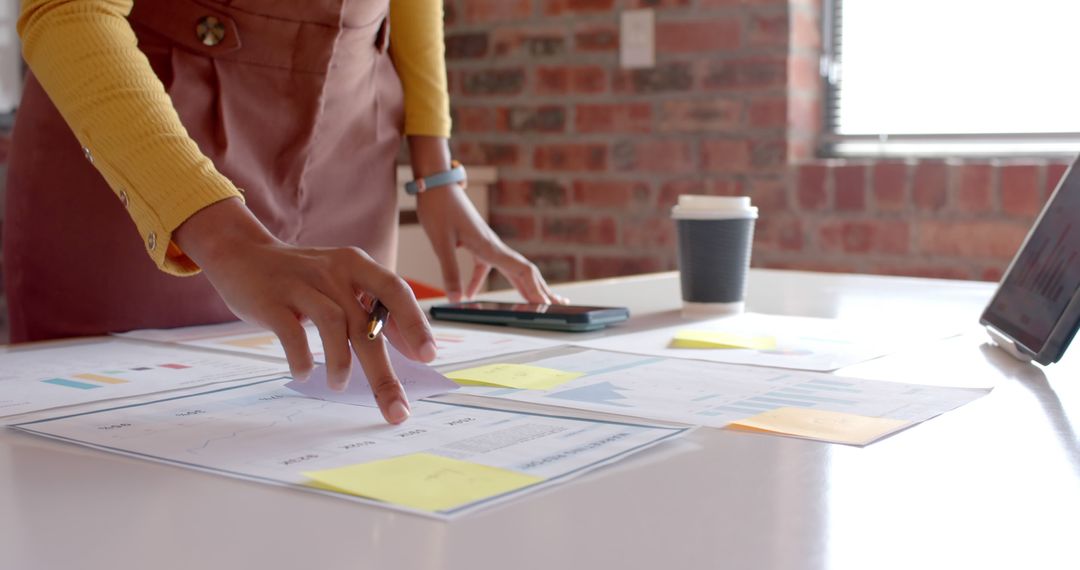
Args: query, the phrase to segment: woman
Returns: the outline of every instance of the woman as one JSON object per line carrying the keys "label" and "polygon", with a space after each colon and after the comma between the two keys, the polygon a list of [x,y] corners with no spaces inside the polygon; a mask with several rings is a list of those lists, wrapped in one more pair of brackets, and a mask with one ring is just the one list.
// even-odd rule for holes
{"label": "woman", "polygon": [[[449,169],[447,98],[442,53],[441,0],[81,0],[24,0],[19,26],[30,71],[13,138],[3,243],[13,342],[152,327],[171,327],[231,320],[233,315],[273,330],[283,342],[294,376],[306,377],[313,363],[300,320],[310,317],[322,336],[330,384],[343,387],[348,378],[352,348],[357,353],[387,420],[397,424],[408,417],[408,404],[382,344],[365,339],[368,314],[357,298],[363,291],[383,301],[393,316],[386,334],[409,357],[430,361],[436,354],[431,332],[408,287],[392,272],[397,218],[394,173],[403,116],[415,176],[423,178]],[[418,213],[440,259],[448,292],[460,297],[463,289],[452,252],[460,243],[480,259],[466,294],[474,294],[492,265],[502,271],[530,302],[557,301],[534,266],[504,245],[480,219],[457,184],[428,189],[419,196]]]}

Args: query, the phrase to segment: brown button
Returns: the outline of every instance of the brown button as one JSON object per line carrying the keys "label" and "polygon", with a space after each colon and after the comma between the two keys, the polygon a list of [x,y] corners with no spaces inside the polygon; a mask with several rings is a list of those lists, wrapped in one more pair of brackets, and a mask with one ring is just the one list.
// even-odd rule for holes
{"label": "brown button", "polygon": [[226,32],[224,24],[217,18],[213,16],[206,16],[199,21],[196,30],[197,36],[202,43],[207,46],[213,46],[217,45],[225,38]]}
{"label": "brown button", "polygon": [[83,147],[83,150],[85,158],[92,164],[94,163],[94,158],[92,154],[92,153],[88,147]]}
{"label": "brown button", "polygon": [[119,199],[122,205],[127,209],[129,202],[128,196],[124,190],[119,190],[118,195]]}
{"label": "brown button", "polygon": [[150,251],[154,251],[156,248],[156,236],[155,232],[150,232],[147,237],[147,246]]}

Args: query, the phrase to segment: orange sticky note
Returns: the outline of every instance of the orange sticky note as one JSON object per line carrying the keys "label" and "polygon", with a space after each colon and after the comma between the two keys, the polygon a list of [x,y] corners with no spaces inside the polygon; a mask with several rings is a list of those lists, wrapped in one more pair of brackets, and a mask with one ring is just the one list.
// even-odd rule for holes
{"label": "orange sticky note", "polygon": [[831,442],[858,445],[865,445],[910,425],[911,421],[866,416],[837,412],[794,407],[785,407],[768,411],[730,424],[737,428],[747,428],[753,430],[790,435]]}

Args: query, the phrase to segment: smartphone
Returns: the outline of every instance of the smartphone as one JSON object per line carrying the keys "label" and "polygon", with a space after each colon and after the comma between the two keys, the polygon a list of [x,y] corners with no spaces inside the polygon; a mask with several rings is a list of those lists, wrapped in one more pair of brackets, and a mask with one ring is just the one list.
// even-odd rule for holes
{"label": "smartphone", "polygon": [[629,309],[622,307],[607,307],[510,303],[482,301],[471,301],[431,306],[430,310],[432,317],[443,320],[487,324],[493,324],[547,330],[579,332],[597,330],[609,325],[627,320],[629,316]]}

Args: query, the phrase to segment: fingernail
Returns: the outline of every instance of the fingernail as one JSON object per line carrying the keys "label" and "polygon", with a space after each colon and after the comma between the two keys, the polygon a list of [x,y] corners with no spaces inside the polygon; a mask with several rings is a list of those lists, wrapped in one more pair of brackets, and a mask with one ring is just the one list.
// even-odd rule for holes
{"label": "fingernail", "polygon": [[405,404],[400,400],[395,400],[389,407],[387,417],[390,422],[396,424],[403,422],[409,417],[410,413]]}
{"label": "fingernail", "polygon": [[420,348],[418,355],[422,361],[429,362],[435,359],[437,355],[437,348],[433,341],[428,340]]}
{"label": "fingernail", "polygon": [[339,392],[343,392],[346,390],[348,383],[348,378],[339,378],[341,379],[328,380],[328,383],[331,390]]}

